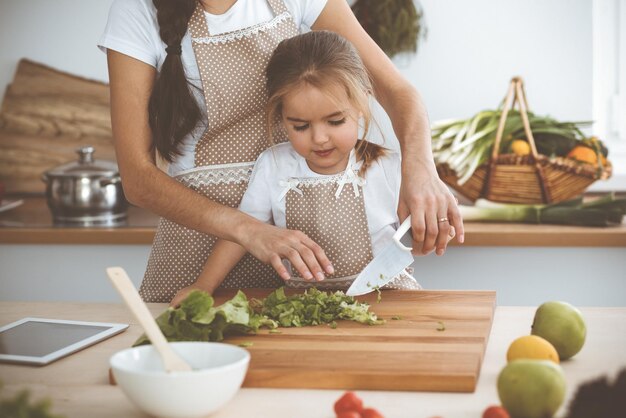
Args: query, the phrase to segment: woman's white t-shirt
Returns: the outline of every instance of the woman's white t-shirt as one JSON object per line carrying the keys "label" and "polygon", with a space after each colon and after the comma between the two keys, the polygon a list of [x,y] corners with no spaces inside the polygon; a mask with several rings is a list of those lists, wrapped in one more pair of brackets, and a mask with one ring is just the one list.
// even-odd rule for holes
{"label": "woman's white t-shirt", "polygon": [[[296,152],[290,143],[286,142],[272,147],[263,152],[256,161],[247,189],[240,204],[239,209],[261,221],[281,227],[286,227],[286,198],[282,195],[286,188],[285,183],[291,178],[317,178],[321,180],[332,176],[317,174],[310,169],[305,159]],[[399,196],[401,173],[401,162],[399,154],[391,151],[384,156],[374,161],[365,173],[363,191],[364,204],[374,256],[378,255],[391,240],[398,227],[397,211]],[[357,165],[353,151],[349,163],[353,166]],[[347,184],[343,187],[352,189],[352,184]]]}
{"label": "woman's white t-shirt", "polygon": [[[154,67],[159,71],[166,57],[165,46],[160,37],[155,8],[151,0],[115,0],[112,4],[105,30],[98,43],[99,48],[105,52],[110,49],[132,57]],[[194,147],[206,128],[207,113],[198,68],[193,50],[189,33],[187,32],[182,40],[181,46],[182,50],[181,57],[187,78],[192,85],[196,87],[191,89],[199,104],[202,112],[201,122],[182,142],[180,148],[182,155],[175,158],[169,169],[171,176],[194,167]],[[219,16],[205,12],[209,33],[213,36],[235,31],[271,21],[275,16],[267,0],[237,0],[229,10]],[[326,4],[327,0],[283,0],[297,27],[306,30],[314,24]]]}

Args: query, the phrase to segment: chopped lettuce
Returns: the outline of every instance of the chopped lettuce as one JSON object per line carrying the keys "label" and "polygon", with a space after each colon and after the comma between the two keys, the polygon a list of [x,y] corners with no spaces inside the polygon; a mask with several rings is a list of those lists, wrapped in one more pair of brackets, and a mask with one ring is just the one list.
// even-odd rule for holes
{"label": "chopped lettuce", "polygon": [[[197,291],[191,292],[178,308],[169,308],[155,319],[168,341],[222,341],[227,334],[255,334],[262,327],[273,329],[279,327],[296,327],[324,324],[332,324],[336,320],[350,320],[369,325],[382,324],[383,320],[378,319],[375,313],[369,311],[369,304],[361,303],[339,291],[326,293],[313,288],[302,293],[287,296],[282,286],[263,299],[253,299],[249,301],[241,290],[230,300],[219,306],[214,306],[214,298],[205,292]],[[151,343],[143,334],[135,343],[134,346]]]}
{"label": "chopped lettuce", "polygon": [[256,311],[262,315],[278,322],[279,326],[286,327],[297,327],[311,325],[328,324],[338,319],[349,320],[371,325],[380,324],[384,322],[378,319],[375,313],[369,311],[369,305],[365,303],[360,303],[340,290],[333,293],[320,291],[314,288],[307,290],[303,293],[286,296],[282,287],[273,292],[266,298],[261,301],[253,301]]}

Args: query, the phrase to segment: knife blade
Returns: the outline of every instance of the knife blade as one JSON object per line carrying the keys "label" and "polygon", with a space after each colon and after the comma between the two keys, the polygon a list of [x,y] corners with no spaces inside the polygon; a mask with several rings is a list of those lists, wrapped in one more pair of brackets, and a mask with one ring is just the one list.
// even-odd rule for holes
{"label": "knife blade", "polygon": [[382,287],[393,279],[414,261],[413,255],[411,254],[412,248],[405,246],[400,240],[411,227],[411,216],[409,216],[394,234],[391,242],[384,248],[382,252],[373,259],[357,277],[346,292],[347,296],[355,296],[367,294]]}

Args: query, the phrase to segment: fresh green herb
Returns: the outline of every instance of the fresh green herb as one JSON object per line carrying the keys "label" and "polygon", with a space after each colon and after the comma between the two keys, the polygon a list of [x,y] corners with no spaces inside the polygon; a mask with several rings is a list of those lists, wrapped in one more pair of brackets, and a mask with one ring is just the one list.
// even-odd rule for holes
{"label": "fresh green herb", "polygon": [[383,274],[380,274],[379,277],[380,280],[384,280],[384,278],[385,278]]}
{"label": "fresh green herb", "polygon": [[246,348],[244,347],[250,347],[254,345],[254,343],[252,342],[246,341],[247,342],[243,342],[239,344],[238,345],[238,346]]}
{"label": "fresh green herb", "polygon": [[372,287],[370,282],[368,280],[367,284],[368,285],[366,286],[371,288]]}
{"label": "fresh green herb", "polygon": [[384,322],[378,319],[375,313],[369,311],[369,304],[361,303],[341,291],[331,292],[323,292],[313,288],[307,290],[303,293],[299,293],[286,297],[284,288],[280,287],[263,300],[252,300],[254,311],[269,319],[276,322],[283,327],[296,327],[329,323],[335,320],[349,320],[370,325],[380,324]]}
{"label": "fresh green herb", "polygon": [[[254,299],[249,301],[241,290],[230,300],[219,306],[214,306],[214,299],[205,292],[197,291],[191,292],[178,308],[169,308],[155,319],[168,341],[222,341],[226,335],[237,334],[256,334],[261,327],[273,329],[279,327],[298,327],[310,325],[328,324],[336,320],[349,320],[370,325],[383,324],[384,320],[378,319],[375,313],[369,311],[369,304],[361,303],[339,291],[326,293],[313,288],[302,293],[286,296],[282,286],[262,300]],[[143,335],[133,344],[136,346],[150,343],[147,336]]]}
{"label": "fresh green herb", "polygon": [[282,331],[275,329],[270,329],[269,332],[269,334],[282,334]]}
{"label": "fresh green herb", "polygon": [[373,288],[378,293],[377,296],[377,303],[381,303],[380,302],[382,298],[381,290],[380,289],[380,285],[379,287],[378,285]]}
{"label": "fresh green herb", "polygon": [[444,331],[446,328],[444,322],[440,321],[438,321],[439,326],[435,329],[438,331]]}
{"label": "fresh green herb", "polygon": [[27,390],[22,390],[16,394],[14,398],[0,400],[0,417],[15,418],[27,417],[28,418],[64,418],[64,416],[54,414],[48,410],[51,408],[51,402],[49,399],[45,399],[34,402],[30,400],[30,392]]}
{"label": "fresh green herb", "polygon": [[335,329],[337,328],[337,322],[335,321],[333,321],[329,323],[330,328]]}
{"label": "fresh green herb", "polygon": [[403,319],[399,316],[392,316],[391,319],[394,320],[400,320]]}

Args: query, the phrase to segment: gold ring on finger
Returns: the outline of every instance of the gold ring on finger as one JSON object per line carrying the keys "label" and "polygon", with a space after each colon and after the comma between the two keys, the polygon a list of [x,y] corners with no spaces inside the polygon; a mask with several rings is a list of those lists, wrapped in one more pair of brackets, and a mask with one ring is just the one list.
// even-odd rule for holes
{"label": "gold ring on finger", "polygon": [[439,224],[440,223],[444,222],[448,222],[450,220],[446,217],[442,217],[438,219]]}

